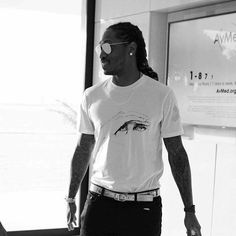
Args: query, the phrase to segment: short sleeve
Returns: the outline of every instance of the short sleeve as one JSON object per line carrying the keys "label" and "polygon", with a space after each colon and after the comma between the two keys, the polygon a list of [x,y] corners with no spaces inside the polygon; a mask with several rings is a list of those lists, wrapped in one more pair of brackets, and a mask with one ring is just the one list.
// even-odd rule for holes
{"label": "short sleeve", "polygon": [[184,133],[181,121],[179,110],[175,96],[173,91],[171,89],[164,101],[163,108],[163,118],[161,124],[161,136],[164,138],[166,138],[181,135]]}
{"label": "short sleeve", "polygon": [[88,109],[89,105],[87,100],[88,100],[86,93],[86,90],[83,94],[82,99],[80,106],[80,109],[78,114],[77,127],[78,132],[86,134],[94,134],[94,126],[92,120],[90,118]]}

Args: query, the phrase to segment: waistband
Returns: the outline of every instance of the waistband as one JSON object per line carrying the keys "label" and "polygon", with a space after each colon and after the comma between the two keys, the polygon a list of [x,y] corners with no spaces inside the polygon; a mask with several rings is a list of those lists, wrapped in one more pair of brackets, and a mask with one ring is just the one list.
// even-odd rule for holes
{"label": "waistband", "polygon": [[92,192],[94,192],[102,196],[108,197],[118,201],[128,201],[147,202],[151,202],[155,199],[153,198],[160,196],[160,189],[155,189],[142,192],[126,193],[120,192],[116,192],[94,184],[92,182],[89,189]]}

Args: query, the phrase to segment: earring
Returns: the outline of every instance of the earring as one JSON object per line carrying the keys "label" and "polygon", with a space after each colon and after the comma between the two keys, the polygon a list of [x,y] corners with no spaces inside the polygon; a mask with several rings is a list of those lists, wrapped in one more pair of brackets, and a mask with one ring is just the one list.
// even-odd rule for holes
{"label": "earring", "polygon": [[128,54],[131,56],[134,54],[131,52]]}

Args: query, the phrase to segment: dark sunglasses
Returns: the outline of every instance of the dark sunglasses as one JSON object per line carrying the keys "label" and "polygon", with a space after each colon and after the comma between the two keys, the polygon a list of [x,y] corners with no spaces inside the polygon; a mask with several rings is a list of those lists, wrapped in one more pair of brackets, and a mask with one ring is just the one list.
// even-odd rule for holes
{"label": "dark sunglasses", "polygon": [[109,54],[113,51],[112,50],[111,46],[115,45],[119,45],[128,43],[130,42],[124,42],[110,43],[104,42],[106,43],[102,43],[98,45],[97,45],[95,49],[98,55],[102,54],[101,53],[101,51],[106,52],[104,53]]}

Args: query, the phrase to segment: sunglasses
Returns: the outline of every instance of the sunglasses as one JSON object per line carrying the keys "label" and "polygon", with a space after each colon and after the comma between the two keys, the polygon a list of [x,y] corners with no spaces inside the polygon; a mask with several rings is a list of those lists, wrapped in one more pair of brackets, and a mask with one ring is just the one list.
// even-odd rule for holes
{"label": "sunglasses", "polygon": [[101,51],[105,52],[107,55],[111,53],[112,51],[112,47],[110,46],[116,45],[120,45],[125,44],[130,42],[122,42],[114,43],[110,43],[104,42],[106,43],[102,43],[98,45],[97,45],[95,49],[98,55],[102,54],[101,53]]}

